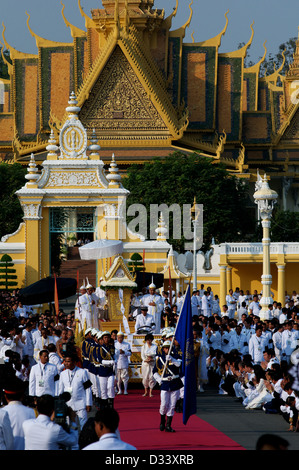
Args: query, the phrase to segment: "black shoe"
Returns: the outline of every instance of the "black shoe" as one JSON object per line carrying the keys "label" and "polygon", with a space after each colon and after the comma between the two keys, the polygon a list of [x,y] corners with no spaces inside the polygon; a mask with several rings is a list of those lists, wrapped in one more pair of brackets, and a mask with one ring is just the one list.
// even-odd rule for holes
{"label": "black shoe", "polygon": [[107,408],[113,409],[114,407],[114,399],[112,398],[108,398],[107,403]]}
{"label": "black shoe", "polygon": [[160,427],[160,431],[164,431],[165,429],[165,415],[161,415]]}
{"label": "black shoe", "polygon": [[176,431],[171,427],[172,419],[172,418],[173,417],[169,416],[168,415],[167,420],[165,431],[167,432],[171,432],[172,433]]}

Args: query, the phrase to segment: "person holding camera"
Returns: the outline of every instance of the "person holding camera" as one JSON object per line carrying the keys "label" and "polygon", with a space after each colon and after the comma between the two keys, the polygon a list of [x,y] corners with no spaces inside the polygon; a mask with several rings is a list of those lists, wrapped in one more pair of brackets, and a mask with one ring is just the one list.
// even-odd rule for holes
{"label": "person holding camera", "polygon": [[87,370],[77,367],[76,362],[76,357],[71,354],[67,354],[64,360],[65,370],[61,372],[59,382],[59,396],[65,392],[69,392],[71,398],[66,404],[74,410],[79,420],[80,429],[82,429],[88,418],[87,412],[90,412],[93,403],[91,386],[92,384],[89,378]]}
{"label": "person holding camera", "polygon": [[76,413],[70,408],[68,409],[69,417],[71,424],[69,428],[69,432],[65,430],[62,426],[54,422],[55,416],[55,398],[51,395],[45,394],[37,398],[37,410],[38,414],[37,418],[24,421],[23,426],[25,445],[25,450],[47,450],[74,449],[78,448],[78,430],[76,422]]}

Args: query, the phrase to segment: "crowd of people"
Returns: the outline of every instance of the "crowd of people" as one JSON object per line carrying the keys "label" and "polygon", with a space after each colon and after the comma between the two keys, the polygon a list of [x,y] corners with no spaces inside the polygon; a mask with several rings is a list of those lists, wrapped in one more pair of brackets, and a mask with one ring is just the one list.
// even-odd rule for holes
{"label": "crowd of people", "polygon": [[[123,448],[133,448],[121,441],[118,428],[119,417],[114,409],[115,394],[128,394],[131,345],[122,329],[110,331],[101,328],[105,325],[99,315],[97,327],[85,327],[82,341],[79,346],[76,337],[77,320],[75,311],[65,314],[61,308],[57,317],[51,309],[37,314],[33,307],[22,305],[18,290],[9,293],[0,291],[0,360],[1,364],[0,383],[1,398],[0,411],[0,449],[41,449],[40,426],[47,426],[46,448],[54,449],[59,448],[84,449],[89,445],[101,447],[108,444],[109,436],[102,436],[100,429],[105,428],[111,439]],[[260,294],[236,289],[227,294],[225,305],[220,306],[218,296],[203,286],[192,293],[191,301],[197,386],[198,393],[204,392],[208,386],[217,387],[219,393],[236,397],[247,410],[260,409],[267,413],[278,413],[288,424],[290,431],[298,431],[299,389],[298,377],[299,351],[299,299],[296,292],[286,297],[284,306],[274,301],[261,318]],[[158,292],[152,283],[148,291],[132,295],[129,321],[135,322],[135,334],[144,334],[144,344],[141,349],[141,371],[144,396],[151,396],[158,383],[160,390],[160,431],[173,432],[172,419],[175,412],[181,412],[184,394],[184,378],[181,372],[181,351],[175,336],[176,326],[184,303],[185,293]],[[94,405],[97,411],[97,421],[90,422],[89,413]],[[59,405],[67,414],[62,422],[57,419]],[[89,295],[93,294],[91,285]]]}

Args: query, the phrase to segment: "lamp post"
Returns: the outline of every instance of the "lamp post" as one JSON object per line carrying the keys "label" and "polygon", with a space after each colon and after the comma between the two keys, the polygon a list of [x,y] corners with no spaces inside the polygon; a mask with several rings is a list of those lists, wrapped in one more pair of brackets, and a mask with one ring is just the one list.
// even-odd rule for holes
{"label": "lamp post", "polygon": [[196,199],[194,196],[194,202],[192,207],[190,211],[191,212],[191,216],[193,227],[193,237],[194,235],[193,242],[193,290],[196,291],[197,289],[197,234],[198,222],[199,212],[196,207]]}
{"label": "lamp post", "polygon": [[270,267],[270,233],[271,219],[274,206],[277,201],[278,195],[275,190],[271,190],[268,183],[266,173],[262,179],[258,173],[258,179],[256,185],[256,190],[253,196],[256,204],[258,205],[259,213],[261,220],[263,231],[263,237],[262,241],[263,249],[263,271],[261,279],[262,287],[263,285],[262,297],[260,300],[261,309],[260,314],[261,321],[265,319],[265,314],[268,309],[268,305],[273,303],[273,300],[271,296],[271,291],[272,279]]}

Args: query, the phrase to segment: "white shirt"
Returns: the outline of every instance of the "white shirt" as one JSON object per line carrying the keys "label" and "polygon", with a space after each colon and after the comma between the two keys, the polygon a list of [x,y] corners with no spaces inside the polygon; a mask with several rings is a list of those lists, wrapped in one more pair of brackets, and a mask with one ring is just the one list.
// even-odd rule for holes
{"label": "white shirt", "polygon": [[136,318],[135,328],[135,332],[137,332],[138,329],[144,326],[151,326],[155,321],[153,316],[147,313],[148,314],[144,315],[141,313],[142,314],[138,314]]}
{"label": "white shirt", "polygon": [[67,447],[72,447],[78,445],[78,431],[71,429],[69,433],[64,430],[61,426],[53,422],[48,416],[40,414],[37,418],[24,421],[23,426],[25,441],[25,450],[59,450],[59,444],[63,445]]}
{"label": "white shirt", "polygon": [[[129,359],[132,353],[130,344],[124,340],[121,344],[118,340],[115,343],[115,358],[116,364],[118,369],[127,369],[129,365]],[[122,355],[119,350],[123,350],[124,352]]]}
{"label": "white shirt", "polygon": [[58,371],[56,366],[52,364],[48,363],[44,365],[39,362],[31,367],[29,378],[29,388],[28,392],[30,396],[40,396],[45,394],[49,394],[53,396],[58,395]]}
{"label": "white shirt", "polygon": [[8,413],[14,438],[14,443],[13,450],[24,450],[25,448],[24,436],[23,427],[23,421],[30,419],[35,419],[35,413],[33,409],[29,407],[25,406],[19,401],[12,401],[2,408]]}
{"label": "white shirt", "polygon": [[74,411],[78,411],[84,409],[88,406],[92,406],[92,391],[91,386],[85,389],[84,384],[88,382],[89,380],[88,370],[76,367],[73,370],[67,369],[61,372],[59,380],[59,395],[65,392],[70,393],[71,399],[67,403]]}
{"label": "white shirt", "polygon": [[0,409],[0,450],[13,450],[14,439],[11,427],[10,419],[8,414],[6,410]]}
{"label": "white shirt", "polygon": [[265,348],[267,344],[267,341],[263,336],[257,337],[255,333],[250,339],[249,342],[249,353],[251,356],[253,362],[256,363],[260,363],[264,360],[263,355]]}
{"label": "white shirt", "polygon": [[135,447],[129,444],[124,442],[119,439],[115,433],[109,433],[102,435],[98,442],[93,443],[82,449],[83,450],[137,450]]}

